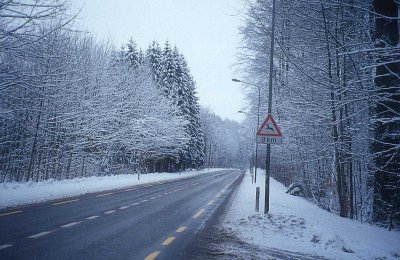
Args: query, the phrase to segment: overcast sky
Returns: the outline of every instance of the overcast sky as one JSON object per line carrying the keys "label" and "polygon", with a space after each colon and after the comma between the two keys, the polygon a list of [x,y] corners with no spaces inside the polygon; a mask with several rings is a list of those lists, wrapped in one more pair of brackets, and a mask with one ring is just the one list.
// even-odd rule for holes
{"label": "overcast sky", "polygon": [[178,47],[186,58],[196,82],[201,105],[208,107],[223,118],[233,119],[238,121],[242,120],[242,115],[236,112],[244,107],[244,96],[240,85],[231,81],[231,77],[240,77],[233,74],[234,69],[232,65],[236,62],[235,57],[240,38],[238,34],[238,28],[241,22],[241,13],[244,1],[240,0],[111,0],[72,0],[73,8],[82,8],[77,24],[79,28],[89,31],[99,39],[108,39],[115,43],[118,47],[127,42],[132,37],[143,50],[154,40],[162,44],[167,40]]}

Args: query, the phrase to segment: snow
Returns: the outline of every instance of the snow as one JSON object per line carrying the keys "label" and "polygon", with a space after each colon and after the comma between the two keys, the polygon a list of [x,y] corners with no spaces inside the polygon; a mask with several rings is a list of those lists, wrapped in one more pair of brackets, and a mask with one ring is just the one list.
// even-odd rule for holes
{"label": "snow", "polygon": [[[343,218],[323,210],[314,204],[303,198],[289,195],[285,193],[286,189],[282,184],[271,178],[270,185],[270,211],[265,217],[263,213],[264,207],[264,174],[257,184],[251,184],[251,175],[247,171],[224,221],[223,226],[228,229],[234,230],[240,239],[261,248],[273,248],[325,257],[332,259],[391,259],[400,258],[400,233],[396,231],[391,231],[375,226],[353,220]],[[261,186],[260,203],[260,213],[255,213],[255,194],[256,186]]]}
{"label": "snow", "polygon": [[127,174],[113,175],[98,177],[94,176],[57,181],[52,179],[40,182],[26,182],[22,183],[16,182],[10,182],[0,183],[0,208],[15,206],[19,205],[35,203],[51,200],[76,196],[84,194],[122,188],[142,184],[166,180],[193,177],[202,174],[223,170],[222,168],[212,168],[198,171],[187,171],[179,173],[166,173],[144,174],[140,175],[140,180],[137,179],[137,175]]}

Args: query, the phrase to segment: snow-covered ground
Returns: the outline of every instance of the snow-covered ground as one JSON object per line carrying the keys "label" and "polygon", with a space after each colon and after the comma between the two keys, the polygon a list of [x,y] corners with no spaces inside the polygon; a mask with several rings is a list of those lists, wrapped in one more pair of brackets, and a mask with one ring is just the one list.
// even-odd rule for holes
{"label": "snow-covered ground", "polygon": [[[266,216],[262,215],[264,203],[264,181],[265,175],[260,178],[258,184],[252,184],[250,174],[246,171],[246,175],[234,199],[223,224],[224,228],[234,231],[240,239],[261,248],[273,248],[325,257],[331,259],[400,259],[400,233],[395,231],[389,231],[378,227],[348,219],[341,218],[334,214],[325,211],[303,198],[292,196],[285,193],[286,189],[282,184],[272,179],[270,185],[270,213]],[[260,203],[260,213],[255,213],[255,194],[256,186],[261,186]]]}
{"label": "snow-covered ground", "polygon": [[178,173],[166,173],[144,174],[140,176],[140,180],[138,180],[137,175],[132,175],[126,174],[95,177],[78,178],[59,181],[53,180],[49,180],[41,182],[36,182],[18,183],[16,182],[0,183],[0,208],[40,202],[51,200],[75,196],[89,193],[121,188],[127,187],[135,185],[171,179],[184,178],[221,170],[224,169],[214,168],[197,171],[189,171]]}

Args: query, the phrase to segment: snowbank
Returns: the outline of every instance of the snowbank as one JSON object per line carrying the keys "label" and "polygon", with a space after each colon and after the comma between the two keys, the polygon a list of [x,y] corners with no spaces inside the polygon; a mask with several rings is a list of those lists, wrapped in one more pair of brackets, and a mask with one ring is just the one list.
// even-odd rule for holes
{"label": "snowbank", "polygon": [[121,188],[141,184],[171,179],[183,178],[225,169],[214,168],[197,171],[189,171],[178,173],[161,173],[140,175],[140,180],[137,180],[137,175],[130,175],[126,174],[97,177],[89,177],[72,179],[59,181],[53,180],[49,180],[41,182],[34,182],[20,183],[16,182],[0,183],[0,208],[40,202],[85,194],[89,193]]}
{"label": "snowbank", "polygon": [[[251,183],[251,177],[247,172],[223,224],[225,228],[233,229],[242,240],[263,248],[272,248],[321,256],[333,259],[391,259],[400,258],[400,232],[390,231],[367,224],[362,224],[353,220],[345,219],[321,209],[304,198],[292,196],[285,193],[286,189],[282,184],[272,179],[270,185],[270,212],[266,217],[261,213],[264,209],[264,181],[265,175],[261,177],[256,185]],[[261,186],[260,203],[260,213],[255,212],[255,186]]]}

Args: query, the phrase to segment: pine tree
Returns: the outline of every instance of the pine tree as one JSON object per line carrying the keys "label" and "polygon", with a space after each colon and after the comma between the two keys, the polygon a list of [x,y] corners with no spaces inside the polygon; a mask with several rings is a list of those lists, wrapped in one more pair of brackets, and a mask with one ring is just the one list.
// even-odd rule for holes
{"label": "pine tree", "polygon": [[203,166],[205,161],[204,148],[204,140],[199,113],[198,99],[195,95],[195,84],[184,56],[180,54],[177,47],[172,48],[169,42],[167,41],[162,51],[157,42],[153,42],[146,52],[146,60],[152,72],[152,76],[157,86],[172,103],[176,108],[176,116],[185,118],[185,123],[184,127],[186,135],[183,137],[185,144],[182,148],[179,160],[172,162],[168,159],[169,169],[181,170],[189,168],[197,168]]}
{"label": "pine tree", "polygon": [[125,59],[128,63],[130,68],[136,69],[140,66],[142,62],[142,58],[137,46],[136,42],[131,39],[127,45],[127,49],[125,53]]}
{"label": "pine tree", "polygon": [[185,59],[183,55],[180,55],[177,50],[176,52],[178,63],[178,68],[180,69],[180,73],[181,77],[178,82],[179,82],[178,86],[182,86],[178,92],[178,96],[182,98],[179,103],[181,110],[185,116],[189,120],[188,131],[191,138],[189,144],[189,151],[190,157],[189,161],[190,166],[195,168],[203,166],[205,162],[204,145],[205,147],[204,137],[202,129],[201,122],[199,115],[200,111],[198,101],[195,90],[195,83],[191,75]]}
{"label": "pine tree", "polygon": [[151,70],[153,78],[153,79],[159,88],[161,88],[160,83],[161,85],[162,71],[162,51],[158,43],[154,41],[153,41],[151,45],[148,48],[146,52],[146,61]]}
{"label": "pine tree", "polygon": [[165,44],[163,52],[162,66],[161,87],[164,91],[165,92],[167,97],[173,99],[171,100],[176,101],[176,99],[177,93],[175,93],[176,89],[176,79],[177,67],[177,63],[170,45],[168,41]]}

